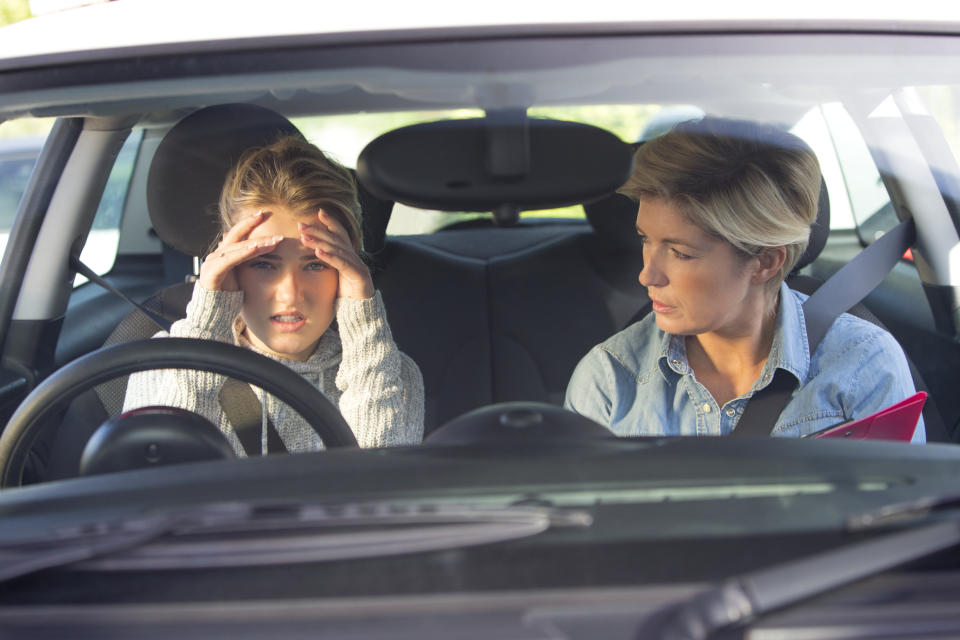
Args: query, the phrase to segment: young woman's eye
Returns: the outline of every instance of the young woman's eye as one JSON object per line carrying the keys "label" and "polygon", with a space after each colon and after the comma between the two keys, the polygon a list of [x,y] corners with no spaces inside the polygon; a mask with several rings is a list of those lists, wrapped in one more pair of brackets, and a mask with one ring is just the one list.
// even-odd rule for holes
{"label": "young woman's eye", "polygon": [[270,261],[264,260],[255,260],[247,263],[249,267],[257,269],[273,269],[274,265]]}
{"label": "young woman's eye", "polygon": [[306,270],[311,271],[322,271],[328,269],[330,266],[322,262],[309,262],[305,267]]}

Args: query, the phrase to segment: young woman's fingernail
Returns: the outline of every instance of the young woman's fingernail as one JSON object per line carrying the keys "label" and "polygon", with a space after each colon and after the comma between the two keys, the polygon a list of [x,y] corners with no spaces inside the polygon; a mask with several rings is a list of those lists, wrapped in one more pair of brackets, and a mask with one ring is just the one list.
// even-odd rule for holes
{"label": "young woman's fingernail", "polygon": [[263,212],[263,210],[261,209],[254,214],[254,217],[258,217],[262,216]]}
{"label": "young woman's fingernail", "polygon": [[272,235],[271,242],[272,244],[276,244],[282,241],[284,236],[281,234],[277,234],[273,236]]}

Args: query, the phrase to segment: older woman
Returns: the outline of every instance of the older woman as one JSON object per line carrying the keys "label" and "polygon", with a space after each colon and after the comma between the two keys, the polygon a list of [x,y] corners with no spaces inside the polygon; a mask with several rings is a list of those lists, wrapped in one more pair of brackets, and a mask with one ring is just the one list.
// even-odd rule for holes
{"label": "older woman", "polygon": [[[802,436],[848,420],[864,417],[915,393],[905,356],[893,336],[875,325],[845,313],[837,319],[811,357],[801,304],[807,297],[790,289],[783,281],[805,249],[816,214],[821,175],[814,152],[798,138],[773,127],[715,118],[681,124],[638,148],[633,175],[620,191],[638,201],[636,229],[643,242],[644,263],[638,279],[648,290],[653,313],[592,349],[578,365],[567,388],[566,407],[606,425],[619,435],[730,435],[753,394],[769,385],[779,368],[796,378],[798,386],[770,432],[776,436]],[[914,433],[914,441],[925,440],[922,421]]]}

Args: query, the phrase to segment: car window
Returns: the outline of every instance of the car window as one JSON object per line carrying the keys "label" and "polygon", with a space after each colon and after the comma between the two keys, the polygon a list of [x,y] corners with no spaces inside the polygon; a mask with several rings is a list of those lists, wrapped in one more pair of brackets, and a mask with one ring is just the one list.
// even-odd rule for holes
{"label": "car window", "polygon": [[941,130],[944,138],[956,161],[960,162],[960,86],[952,85],[937,85],[935,86],[919,86],[913,88],[929,115],[935,119]]}
{"label": "car window", "polygon": [[[116,259],[119,242],[119,233],[125,202],[133,174],[138,149],[143,137],[143,130],[132,133],[126,140],[118,154],[110,173],[89,234],[80,256],[81,261],[99,275],[103,275],[111,270]],[[88,280],[78,273],[74,281],[74,286],[78,286]]]}
{"label": "car window", "polygon": [[863,242],[869,242],[897,224],[898,220],[892,208],[890,198],[866,143],[853,119],[841,103],[827,103],[810,110],[797,124],[792,131],[808,142],[817,154],[830,199],[830,221],[832,230],[856,230]]}
{"label": "car window", "polygon": [[2,255],[15,219],[19,204],[45,140],[54,122],[54,118],[25,118],[10,121],[0,124],[0,257]]}
{"label": "car window", "polygon": [[[0,127],[0,257],[3,252],[17,213],[18,207],[44,143],[54,122],[52,118],[25,118],[3,123]],[[91,231],[81,253],[81,261],[100,275],[107,273],[112,267],[116,258],[123,207],[133,171],[136,152],[142,138],[142,133],[136,133],[129,136],[117,156],[101,198]],[[77,275],[73,285],[77,286],[87,281],[85,277]]]}

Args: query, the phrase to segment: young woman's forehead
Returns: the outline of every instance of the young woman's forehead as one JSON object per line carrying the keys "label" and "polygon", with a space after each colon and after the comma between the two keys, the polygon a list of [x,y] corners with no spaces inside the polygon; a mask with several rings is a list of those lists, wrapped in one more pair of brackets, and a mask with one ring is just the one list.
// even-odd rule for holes
{"label": "young woman's forehead", "polygon": [[[266,206],[261,208],[265,216],[265,220],[250,233],[251,238],[269,237],[275,235],[281,235],[287,238],[299,239],[300,235],[298,225],[300,223],[310,223],[309,217],[286,207]],[[241,216],[252,215],[260,208],[241,212]]]}
{"label": "young woman's forehead", "polygon": [[300,260],[298,261],[312,260],[316,258],[314,251],[301,243],[299,239],[291,238],[286,238],[277,244],[273,251],[263,255],[262,257],[275,259],[290,260]]}

